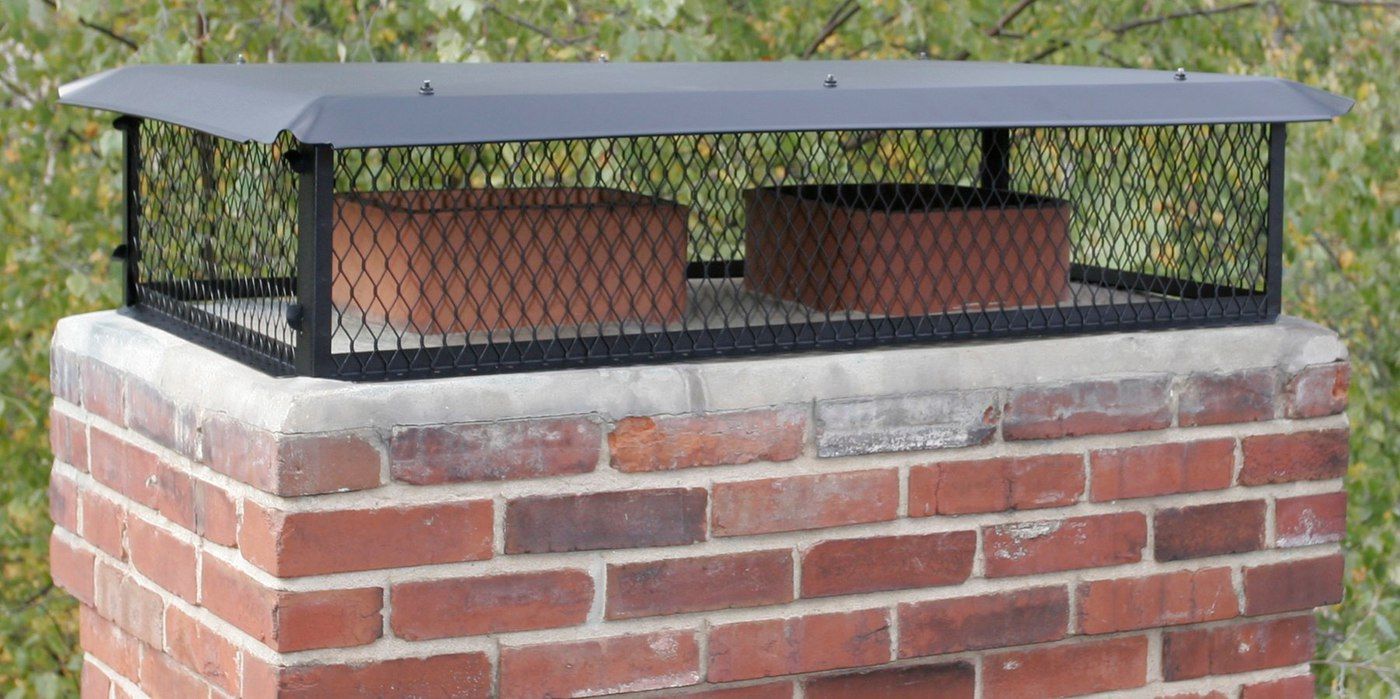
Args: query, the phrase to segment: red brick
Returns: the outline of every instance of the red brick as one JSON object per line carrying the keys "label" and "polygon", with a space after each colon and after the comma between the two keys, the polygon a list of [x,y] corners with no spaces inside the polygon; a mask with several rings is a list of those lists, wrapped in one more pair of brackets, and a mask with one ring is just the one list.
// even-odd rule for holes
{"label": "red brick", "polygon": [[77,485],[72,479],[57,471],[51,471],[48,490],[49,511],[50,517],[56,525],[74,533],[79,531],[77,514],[79,497]]}
{"label": "red brick", "polygon": [[1080,633],[1099,634],[1219,620],[1239,615],[1239,604],[1232,582],[1231,571],[1227,567],[1192,571],[1181,571],[1136,578],[1101,580],[1081,583],[1078,588],[1078,616]]}
{"label": "red brick", "polygon": [[1289,379],[1284,389],[1286,416],[1294,419],[1322,417],[1342,413],[1347,408],[1350,379],[1350,364],[1345,362],[1306,367]]}
{"label": "red brick", "polygon": [[1240,699],[1312,699],[1317,696],[1314,677],[1310,674],[1245,685],[1242,689]]}
{"label": "red brick", "polygon": [[239,546],[246,559],[279,578],[487,559],[492,556],[493,522],[491,501],[478,501],[372,509],[289,512],[265,509],[251,501],[244,501],[244,517],[239,530]]}
{"label": "red brick", "polygon": [[194,529],[195,516],[192,479],[187,473],[174,467],[155,453],[100,429],[94,429],[91,434],[91,470],[95,479],[136,502],[158,511],[165,517],[190,530]]}
{"label": "red brick", "polygon": [[83,651],[96,658],[119,675],[133,682],[139,680],[140,651],[141,643],[134,637],[119,628],[87,605],[82,605],[79,614],[79,641]]}
{"label": "red brick", "polygon": [[1063,639],[1067,635],[1069,616],[1069,594],[1065,587],[1042,587],[994,594],[899,604],[899,655],[903,658],[1048,642]]}
{"label": "red brick", "polygon": [[534,420],[407,427],[395,430],[391,444],[391,466],[393,479],[415,484],[435,484],[461,482],[509,480],[588,473],[594,470],[600,455],[600,432],[597,424],[588,418],[559,418]]}
{"label": "red brick", "polygon": [[1278,499],[1275,506],[1276,545],[1280,547],[1299,547],[1341,541],[1345,535],[1347,501],[1346,492],[1335,492],[1322,494]]}
{"label": "red brick", "polygon": [[207,482],[197,480],[193,483],[195,523],[195,532],[210,542],[225,546],[237,546],[237,532],[238,522],[237,507],[232,497],[223,489]]}
{"label": "red brick", "polygon": [[712,524],[714,536],[735,536],[832,527],[870,522],[893,520],[897,515],[899,483],[898,473],[893,468],[855,472],[809,475],[729,483],[718,483],[713,486]]}
{"label": "red brick", "polygon": [[174,606],[166,609],[165,622],[165,650],[173,658],[215,686],[236,696],[240,692],[239,647],[216,631]]}
{"label": "red brick", "polygon": [[1312,660],[1315,648],[1315,622],[1311,614],[1286,618],[1166,632],[1163,639],[1162,673],[1166,681],[1178,681],[1213,675],[1225,675],[1269,668],[1297,665]]}
{"label": "red brick", "polygon": [[124,385],[124,376],[112,367],[92,359],[84,359],[82,363],[82,405],[85,410],[120,426],[125,426],[123,405]]}
{"label": "red brick", "polygon": [[87,425],[83,422],[55,409],[50,409],[50,445],[55,459],[85,472],[89,470],[88,459]]}
{"label": "red brick", "polygon": [[280,434],[258,429],[222,416],[215,416],[206,421],[204,429],[208,465],[214,470],[265,491],[281,496],[295,496],[375,488],[381,484],[381,453],[374,439],[357,433],[311,434]]}
{"label": "red brick", "polygon": [[1077,454],[1024,457],[1007,457],[973,461],[949,462],[911,468],[909,478],[909,516],[953,515],[1065,506],[1078,501],[1084,490],[1083,458]]}
{"label": "red brick", "polygon": [[721,682],[880,664],[890,660],[890,633],[886,609],[871,609],[854,612],[818,614],[808,616],[717,625],[710,630],[708,681]]}
{"label": "red brick", "polygon": [[1244,464],[1239,478],[1241,484],[1250,486],[1297,481],[1339,478],[1345,475],[1349,460],[1348,430],[1344,428],[1326,430],[1247,437],[1243,441]]}
{"label": "red brick", "polygon": [[109,699],[113,684],[112,679],[103,670],[90,660],[84,659],[80,673],[80,699]]}
{"label": "red brick", "polygon": [[793,560],[790,550],[772,550],[733,554],[609,565],[607,571],[607,619],[619,619],[785,603],[793,599]]}
{"label": "red brick", "polygon": [[141,381],[131,380],[127,385],[126,408],[126,423],[136,432],[190,459],[202,461],[203,453],[198,421],[192,408],[178,406],[157,388]]}
{"label": "red brick", "polygon": [[145,646],[141,647],[141,689],[150,697],[192,698],[209,696],[209,684],[201,678],[180,665],[162,651]]}
{"label": "red brick", "polygon": [[193,545],[182,541],[163,529],[139,517],[133,517],[129,519],[128,544],[131,561],[136,570],[156,584],[193,604],[197,599],[197,572],[196,551]]}
{"label": "red brick", "polygon": [[74,546],[55,532],[51,534],[49,542],[49,571],[54,584],[63,589],[84,604],[94,604],[94,572],[95,554]]}
{"label": "red brick", "polygon": [[956,584],[970,577],[976,545],[976,533],[972,531],[956,532],[822,541],[814,545],[803,555],[801,589],[802,597],[816,597]]}
{"label": "red brick", "polygon": [[588,696],[686,686],[700,682],[699,647],[695,633],[690,631],[663,631],[645,635],[619,636],[582,641],[502,648],[500,659],[500,699],[522,699],[540,697]]}
{"label": "red brick", "polygon": [[585,622],[593,599],[594,587],[592,579],[585,571],[568,569],[470,578],[459,578],[395,584],[391,592],[391,627],[397,637],[409,640],[420,640],[551,628],[577,625]]}
{"label": "red brick", "polygon": [[1008,440],[1053,439],[1081,435],[1163,429],[1171,425],[1170,382],[1165,378],[1124,378],[1048,387],[1025,387],[1014,389],[1005,408],[1003,422],[1003,437]]}
{"label": "red brick", "polygon": [[1218,439],[1093,450],[1090,454],[1091,478],[1091,499],[1096,502],[1223,489],[1232,485],[1236,441],[1226,438]]}
{"label": "red brick", "polygon": [[371,643],[382,635],[382,616],[383,589],[376,587],[292,592],[270,589],[213,556],[205,554],[202,558],[202,604],[212,612],[276,651],[289,652],[322,648],[349,647]]}
{"label": "red brick", "polygon": [[1169,561],[1254,551],[1263,548],[1265,537],[1266,504],[1261,499],[1166,509],[1157,512],[1154,520],[1156,561]]}
{"label": "red brick", "polygon": [[[300,671],[304,671],[309,668],[286,668],[272,665],[264,662],[251,653],[244,652],[242,657],[241,680],[242,696],[250,698],[259,697],[280,697],[283,692],[281,686],[282,676],[285,672],[289,681]],[[312,668],[325,666],[309,666]]]}
{"label": "red brick", "polygon": [[137,582],[129,575],[114,567],[99,561],[96,567],[94,586],[94,606],[98,613],[125,631],[151,646],[162,647],[164,604],[158,593]]}
{"label": "red brick", "polygon": [[927,699],[931,697],[942,699],[972,699],[975,694],[975,671],[971,664],[964,662],[946,664],[924,665],[883,669],[868,672],[808,679],[804,693],[807,699],[862,699],[872,697],[883,699]]}
{"label": "red brick", "polygon": [[81,495],[83,513],[82,534],[83,538],[110,556],[120,560],[126,560],[125,537],[128,517],[126,509],[119,503],[93,490],[84,490]]}
{"label": "red brick", "polygon": [[154,509],[159,507],[158,484],[160,476],[169,469],[163,469],[156,454],[127,442],[105,430],[95,428],[90,432],[91,452],[90,466],[94,479],[133,500]]}
{"label": "red brick", "polygon": [[985,527],[983,531],[987,577],[1000,577],[1115,565],[1140,561],[1147,538],[1145,516],[1137,512],[1120,513]]}
{"label": "red brick", "polygon": [[670,488],[572,495],[525,497],[508,502],[505,520],[505,551],[512,554],[685,545],[705,539],[705,512],[707,495],[703,488]]}
{"label": "red brick", "polygon": [[1305,610],[1338,603],[1342,600],[1345,564],[1342,554],[1244,568],[1245,612],[1250,615],[1265,615],[1291,611]]}
{"label": "red brick", "polygon": [[286,668],[278,671],[276,696],[280,699],[309,699],[325,697],[414,697],[420,699],[444,698],[463,699],[484,698],[491,695],[491,662],[483,652],[438,655],[421,658],[405,658],[354,664],[303,665]]}
{"label": "red brick", "polygon": [[1195,426],[1250,422],[1273,419],[1278,395],[1278,378],[1273,369],[1252,369],[1228,374],[1203,374],[1190,376],[1183,381],[1178,396],[1178,423],[1183,426]]}
{"label": "red brick", "polygon": [[696,467],[741,464],[757,461],[787,461],[797,458],[803,451],[806,416],[804,411],[789,409],[665,417],[630,417],[619,420],[608,436],[612,467],[623,472],[661,471]]}
{"label": "red brick", "polygon": [[1131,636],[1098,641],[1084,642],[996,654],[986,657],[983,664],[984,695],[1000,699],[1016,699],[1022,697],[1049,699],[1141,687],[1146,684],[1148,642],[1146,636]]}
{"label": "red brick", "polygon": [[195,481],[188,473],[176,469],[168,462],[159,459],[156,463],[156,478],[154,485],[155,507],[163,516],[189,531],[195,531],[197,517],[194,485]]}

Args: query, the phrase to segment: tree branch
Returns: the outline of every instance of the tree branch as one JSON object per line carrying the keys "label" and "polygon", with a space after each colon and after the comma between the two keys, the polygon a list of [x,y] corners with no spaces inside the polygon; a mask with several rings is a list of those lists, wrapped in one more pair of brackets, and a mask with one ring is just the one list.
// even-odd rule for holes
{"label": "tree branch", "polygon": [[1380,0],[1319,0],[1324,4],[1352,7],[1372,7],[1390,9],[1400,9],[1400,2]]}
{"label": "tree branch", "polygon": [[[1038,0],[1018,0],[1018,2],[1010,8],[999,18],[997,22],[983,32],[986,37],[993,38],[1002,35],[1007,26]],[[964,49],[954,56],[952,60],[966,60],[972,55],[970,50]]]}
{"label": "tree branch", "polygon": [[[126,46],[132,50],[139,50],[139,46],[136,42],[116,32],[112,29],[89,21],[80,17],[77,20],[80,25],[105,36]],[[44,3],[57,12],[58,8],[56,0],[42,0]]]}
{"label": "tree branch", "polygon": [[861,9],[856,0],[844,0],[833,12],[819,33],[809,45],[802,55],[802,59],[809,59],[819,50],[820,46]]}
{"label": "tree branch", "polygon": [[13,96],[20,98],[26,102],[23,106],[26,110],[39,102],[34,95],[2,73],[0,73],[0,84],[8,88]]}
{"label": "tree branch", "polygon": [[1110,29],[1115,36],[1120,36],[1128,32],[1145,27],[1158,25],[1185,18],[1200,17],[1222,14],[1259,7],[1261,3],[1251,1],[1215,8],[1208,8],[1171,13],[1154,17],[1135,19],[1116,26]]}
{"label": "tree branch", "polygon": [[[1108,29],[1115,40],[1135,30],[1167,23],[1183,19],[1216,15],[1261,7],[1261,2],[1249,1],[1226,6],[1178,12],[1126,21]],[[1028,63],[1039,62],[1072,45],[1070,41],[1058,40],[1024,61]]]}
{"label": "tree branch", "polygon": [[497,16],[524,29],[531,31],[556,44],[571,46],[587,42],[595,38],[596,34],[571,37],[562,37],[542,26],[510,13],[505,12],[493,4],[484,5],[483,11]]}

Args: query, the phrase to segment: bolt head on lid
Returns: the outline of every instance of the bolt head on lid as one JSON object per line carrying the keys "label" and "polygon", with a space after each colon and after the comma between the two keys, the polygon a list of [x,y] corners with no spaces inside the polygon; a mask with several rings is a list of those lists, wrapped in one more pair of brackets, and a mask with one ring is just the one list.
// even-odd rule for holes
{"label": "bolt head on lid", "polygon": [[597,57],[597,63],[609,63],[609,57],[606,52],[600,52]]}
{"label": "bolt head on lid", "polygon": [[434,94],[434,89],[429,80],[423,80],[421,85],[418,90],[421,95],[429,96]]}
{"label": "bolt head on lid", "polygon": [[1177,81],[1183,81],[1187,80],[1187,74],[1186,70],[1182,67],[1178,67],[1174,74],[1174,79]]}
{"label": "bolt head on lid", "polygon": [[828,88],[833,88],[837,86],[837,80],[834,74],[827,74],[823,82],[823,85]]}

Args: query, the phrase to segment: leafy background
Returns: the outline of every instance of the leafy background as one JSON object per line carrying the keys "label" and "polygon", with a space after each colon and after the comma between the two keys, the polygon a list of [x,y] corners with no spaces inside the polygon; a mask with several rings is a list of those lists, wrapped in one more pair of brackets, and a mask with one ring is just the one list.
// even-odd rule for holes
{"label": "leafy background", "polygon": [[75,695],[79,667],[74,604],[47,577],[47,353],[51,327],[63,315],[114,306],[119,295],[108,254],[119,238],[118,140],[105,115],[54,106],[58,84],[101,70],[129,63],[227,62],[244,53],[249,61],[573,61],[608,53],[612,60],[730,60],[828,58],[907,58],[926,51],[933,58],[1025,61],[1258,73],[1291,78],[1356,98],[1355,110],[1334,124],[1296,126],[1290,130],[1285,292],[1287,312],[1312,318],[1343,333],[1354,362],[1350,415],[1353,426],[1346,600],[1320,613],[1324,637],[1316,660],[1321,694],[1383,698],[1400,695],[1400,553],[1396,521],[1400,490],[1400,394],[1393,385],[1400,355],[1400,311],[1395,302],[1400,246],[1396,88],[1400,66],[1400,3],[1362,0],[1279,0],[1275,2],[1031,0],[823,0],[786,3],[769,0],[530,0],[513,2],[356,0],[0,0],[0,341],[0,571],[0,689],[6,697]]}

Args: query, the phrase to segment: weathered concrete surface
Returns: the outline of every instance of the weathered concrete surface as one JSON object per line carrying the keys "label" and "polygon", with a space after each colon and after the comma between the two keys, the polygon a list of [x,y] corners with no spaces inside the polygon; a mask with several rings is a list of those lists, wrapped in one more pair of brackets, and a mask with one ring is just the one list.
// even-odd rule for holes
{"label": "weathered concrete surface", "polygon": [[998,392],[992,388],[969,391],[949,391],[917,395],[851,399],[819,402],[816,407],[816,435],[819,457],[834,457],[886,452],[915,451],[978,445],[986,442],[995,434],[998,410]]}
{"label": "weathered concrete surface", "polygon": [[229,415],[257,427],[285,433],[592,413],[610,420],[631,415],[659,415],[731,410],[825,400],[1044,384],[1141,374],[1230,372],[1256,367],[1292,369],[1346,359],[1346,350],[1333,331],[1287,316],[1275,324],[1029,339],[702,361],[655,366],[611,367],[386,383],[355,383],[309,378],[275,378],[135,320],[110,311],[69,317],[57,324],[53,347],[90,357],[152,384],[175,402]]}

